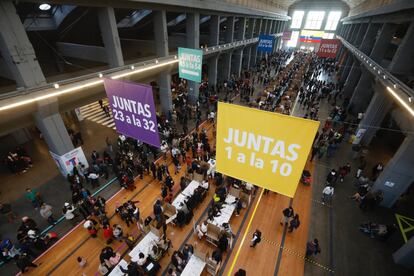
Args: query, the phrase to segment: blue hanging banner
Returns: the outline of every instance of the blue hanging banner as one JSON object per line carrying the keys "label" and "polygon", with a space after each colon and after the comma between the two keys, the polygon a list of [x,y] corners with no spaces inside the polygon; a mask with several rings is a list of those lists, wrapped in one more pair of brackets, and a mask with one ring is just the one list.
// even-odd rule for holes
{"label": "blue hanging banner", "polygon": [[260,35],[259,38],[258,51],[262,52],[266,52],[269,53],[273,52],[274,37],[270,35]]}

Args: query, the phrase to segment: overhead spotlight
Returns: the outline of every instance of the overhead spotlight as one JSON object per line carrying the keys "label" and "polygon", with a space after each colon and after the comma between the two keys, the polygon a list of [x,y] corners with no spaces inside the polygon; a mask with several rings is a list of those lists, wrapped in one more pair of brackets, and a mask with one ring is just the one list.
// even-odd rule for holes
{"label": "overhead spotlight", "polygon": [[376,67],[374,65],[373,69],[376,70]]}
{"label": "overhead spotlight", "polygon": [[58,83],[55,83],[54,86],[54,88],[58,89],[60,87]]}
{"label": "overhead spotlight", "polygon": [[51,9],[51,5],[47,3],[43,3],[39,5],[39,9],[43,11],[47,11]]}
{"label": "overhead spotlight", "polygon": [[101,74],[100,72],[98,75],[99,78],[102,78],[103,76],[102,72]]}
{"label": "overhead spotlight", "polygon": [[155,62],[157,65],[159,61],[158,60],[157,58],[155,61]]}
{"label": "overhead spotlight", "polygon": [[175,54],[174,59],[177,59],[177,55],[176,56]]}
{"label": "overhead spotlight", "polygon": [[130,67],[131,70],[134,70],[135,68],[134,64],[133,66],[132,64]]}
{"label": "overhead spotlight", "polygon": [[215,50],[215,47],[213,47],[212,50]]}
{"label": "overhead spotlight", "polygon": [[385,75],[383,76],[384,80],[387,79],[387,76]]}
{"label": "overhead spotlight", "polygon": [[382,71],[378,70],[378,74],[381,74],[381,72]]}
{"label": "overhead spotlight", "polygon": [[409,97],[408,99],[411,104],[412,102],[412,97]]}
{"label": "overhead spotlight", "polygon": [[397,87],[397,84],[395,84],[393,85],[394,89],[397,89],[398,85]]}

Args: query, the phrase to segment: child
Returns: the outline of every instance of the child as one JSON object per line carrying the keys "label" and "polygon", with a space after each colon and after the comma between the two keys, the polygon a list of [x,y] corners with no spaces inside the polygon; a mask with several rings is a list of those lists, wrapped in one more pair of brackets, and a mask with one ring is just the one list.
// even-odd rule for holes
{"label": "child", "polygon": [[77,260],[80,267],[83,268],[86,266],[87,262],[88,261],[84,258],[79,256],[78,258],[77,256]]}

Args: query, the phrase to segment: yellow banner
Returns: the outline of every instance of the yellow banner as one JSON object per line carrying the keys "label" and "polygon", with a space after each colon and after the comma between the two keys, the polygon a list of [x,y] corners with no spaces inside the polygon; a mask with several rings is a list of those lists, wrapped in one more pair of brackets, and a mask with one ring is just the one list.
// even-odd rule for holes
{"label": "yellow banner", "polygon": [[284,195],[293,198],[320,122],[240,106],[220,102],[218,106],[216,150],[217,166],[217,171]]}

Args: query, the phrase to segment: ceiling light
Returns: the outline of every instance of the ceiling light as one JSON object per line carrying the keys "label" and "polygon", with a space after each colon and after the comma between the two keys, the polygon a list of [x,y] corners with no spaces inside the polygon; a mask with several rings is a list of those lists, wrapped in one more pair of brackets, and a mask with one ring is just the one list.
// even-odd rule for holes
{"label": "ceiling light", "polygon": [[43,3],[39,5],[39,9],[43,11],[47,11],[51,9],[51,5],[47,3]]}
{"label": "ceiling light", "polygon": [[389,87],[387,87],[387,90],[392,94],[390,95],[394,96],[399,103],[414,117],[414,110],[412,110],[410,106],[394,91]]}
{"label": "ceiling light", "polygon": [[412,102],[412,97],[409,97],[408,99],[411,104]]}
{"label": "ceiling light", "polygon": [[133,66],[132,64],[130,67],[131,70],[134,70],[135,68],[134,64]]}
{"label": "ceiling light", "polygon": [[158,59],[156,59],[155,62],[157,65],[159,63]]}
{"label": "ceiling light", "polygon": [[393,85],[394,89],[397,89],[398,85],[397,87],[397,84],[395,84]]}
{"label": "ceiling light", "polygon": [[100,72],[98,75],[99,78],[102,78],[103,76],[102,72],[101,74]]}
{"label": "ceiling light", "polygon": [[58,89],[60,87],[58,83],[55,83],[54,86],[54,88]]}
{"label": "ceiling light", "polygon": [[177,59],[177,55],[176,56],[175,54],[174,59]]}

